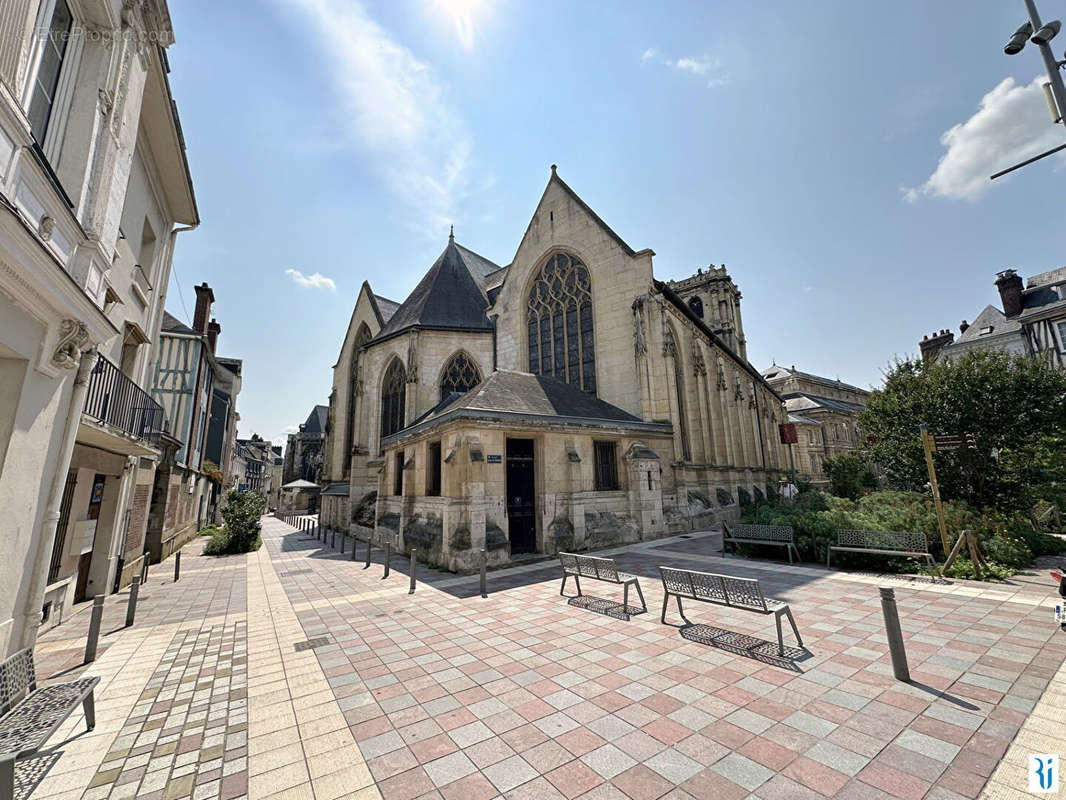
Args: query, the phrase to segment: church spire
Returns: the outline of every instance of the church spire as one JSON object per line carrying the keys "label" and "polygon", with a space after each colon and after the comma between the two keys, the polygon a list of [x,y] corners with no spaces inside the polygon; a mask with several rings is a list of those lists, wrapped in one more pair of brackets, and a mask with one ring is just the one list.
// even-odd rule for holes
{"label": "church spire", "polygon": [[449,238],[450,242],[454,242],[454,226],[453,223],[450,227],[450,233]]}

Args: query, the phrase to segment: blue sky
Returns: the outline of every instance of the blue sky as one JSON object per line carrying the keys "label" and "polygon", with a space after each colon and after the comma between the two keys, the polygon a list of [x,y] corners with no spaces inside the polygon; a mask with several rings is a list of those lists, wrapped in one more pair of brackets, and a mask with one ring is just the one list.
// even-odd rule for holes
{"label": "blue sky", "polygon": [[[510,261],[548,177],[550,164],[631,246],[653,248],[658,278],[681,278],[710,263],[725,264],[741,289],[749,357],[760,369],[775,361],[868,387],[894,355],[914,352],[923,332],[957,325],[997,299],[993,274],[1009,266],[1028,276],[1066,263],[1061,247],[1063,161],[1048,159],[991,185],[988,173],[1064,141],[1064,131],[1052,125],[1036,78],[1043,70],[1034,46],[1011,58],[1001,48],[1025,14],[1021,1],[773,2],[519,2],[515,0],[226,0],[171,0],[177,42],[168,53],[203,224],[179,239],[167,309],[184,319],[193,307],[192,285],[207,280],[214,288],[222,354],[245,359],[239,433],[277,439],[328,397],[333,366],[361,281],[368,279],[377,293],[401,301],[443,248],[452,221],[458,241],[502,264]],[[1045,18],[1066,16],[1064,0],[1040,0]]]}

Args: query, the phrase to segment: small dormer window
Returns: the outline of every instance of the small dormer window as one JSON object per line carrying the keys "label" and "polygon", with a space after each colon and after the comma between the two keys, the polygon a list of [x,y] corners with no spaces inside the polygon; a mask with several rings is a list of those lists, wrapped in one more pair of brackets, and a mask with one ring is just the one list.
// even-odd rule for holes
{"label": "small dormer window", "polygon": [[979,334],[980,336],[984,336],[989,335],[993,332],[993,326],[985,326],[980,329]]}

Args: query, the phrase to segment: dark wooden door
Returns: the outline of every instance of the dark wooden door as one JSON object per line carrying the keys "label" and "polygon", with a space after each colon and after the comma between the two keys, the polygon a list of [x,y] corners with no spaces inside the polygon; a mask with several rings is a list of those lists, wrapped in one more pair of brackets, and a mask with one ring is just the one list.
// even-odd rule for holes
{"label": "dark wooden door", "polygon": [[530,439],[508,439],[506,443],[506,478],[507,508],[509,535],[512,554],[530,553],[535,552],[536,540],[534,461],[534,442]]}
{"label": "dark wooden door", "polygon": [[[77,579],[74,598],[75,602],[80,602],[86,599],[87,586],[92,558],[92,549],[80,555]],[[97,473],[94,477],[87,514],[88,520],[99,520],[106,476]],[[93,544],[95,546],[95,535]]]}

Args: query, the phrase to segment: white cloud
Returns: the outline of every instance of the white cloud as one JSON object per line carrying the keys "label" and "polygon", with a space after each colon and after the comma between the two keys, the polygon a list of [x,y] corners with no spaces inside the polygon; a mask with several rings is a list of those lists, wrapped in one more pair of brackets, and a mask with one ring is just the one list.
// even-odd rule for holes
{"label": "white cloud", "polygon": [[285,274],[289,276],[296,284],[304,288],[317,289],[326,289],[332,292],[336,290],[336,286],[334,280],[317,272],[305,276],[301,271],[289,268],[285,270]]}
{"label": "white cloud", "polygon": [[316,36],[315,46],[329,62],[329,71],[347,116],[346,141],[370,157],[395,192],[417,212],[416,228],[440,234],[452,220],[455,203],[466,191],[465,169],[472,149],[469,134],[445,98],[445,88],[430,65],[422,61],[371,18],[362,4],[356,0],[281,0],[303,14]]}
{"label": "white cloud", "polygon": [[924,196],[930,196],[975,201],[985,194],[991,187],[990,175],[1062,143],[1062,128],[1051,123],[1042,88],[1046,78],[1038,77],[1027,85],[1019,85],[1009,76],[983,97],[977,112],[967,120],[954,126],[941,135],[940,142],[946,149],[933,173],[921,187],[903,189],[904,197],[911,203]]}
{"label": "white cloud", "polygon": [[730,80],[730,74],[721,71],[721,65],[719,61],[706,55],[695,57],[690,56],[676,59],[660,57],[658,51],[653,48],[647,48],[640,59],[642,64],[653,62],[675,70],[707,79],[707,88],[715,88],[728,84]]}

